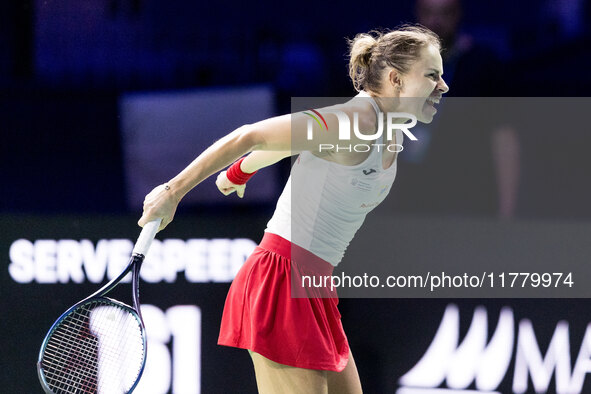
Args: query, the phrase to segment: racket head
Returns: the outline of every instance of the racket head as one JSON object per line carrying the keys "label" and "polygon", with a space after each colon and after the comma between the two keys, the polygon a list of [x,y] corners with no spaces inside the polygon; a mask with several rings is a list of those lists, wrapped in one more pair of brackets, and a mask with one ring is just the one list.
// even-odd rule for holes
{"label": "racket head", "polygon": [[45,338],[40,349],[37,367],[40,382],[46,393],[62,394],[71,393],[131,393],[138,383],[145,367],[147,346],[145,330],[142,320],[135,310],[122,302],[106,297],[93,297],[82,301],[69,309],[53,324]]}

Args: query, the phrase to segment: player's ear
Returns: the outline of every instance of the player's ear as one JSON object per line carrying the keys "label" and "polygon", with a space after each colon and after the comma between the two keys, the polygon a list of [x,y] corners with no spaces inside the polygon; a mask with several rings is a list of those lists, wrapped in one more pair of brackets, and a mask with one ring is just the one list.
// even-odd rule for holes
{"label": "player's ear", "polygon": [[388,77],[388,81],[391,86],[397,91],[398,91],[402,90],[403,85],[402,80],[402,74],[393,68],[389,70]]}

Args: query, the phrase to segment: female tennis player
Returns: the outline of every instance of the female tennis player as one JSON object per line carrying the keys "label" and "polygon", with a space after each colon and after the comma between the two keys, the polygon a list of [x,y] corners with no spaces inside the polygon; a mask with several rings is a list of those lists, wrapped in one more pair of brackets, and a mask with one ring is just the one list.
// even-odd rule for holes
{"label": "female tennis player", "polygon": [[[358,95],[344,104],[276,117],[240,127],[211,145],[185,169],[167,183],[157,187],[146,196],[140,227],[155,218],[162,218],[161,230],[171,222],[181,198],[206,178],[233,163],[227,170],[220,173],[215,184],[225,196],[234,192],[242,198],[247,180],[259,169],[292,155],[299,155],[260,244],[239,271],[231,286],[224,309],[218,344],[248,349],[254,364],[259,393],[362,393],[361,382],[341,322],[336,297],[293,297],[291,275],[319,274],[330,275],[368,212],[384,199],[395,178],[397,149],[385,148],[402,145],[402,132],[398,130],[389,137],[380,123],[387,112],[413,114],[419,122],[430,123],[436,111],[435,106],[448,88],[444,81],[439,39],[434,33],[420,26],[405,26],[399,29],[383,33],[360,34],[351,41],[349,72]],[[352,125],[355,118],[362,137],[352,132],[347,144],[372,147],[368,149],[340,149],[338,111],[347,115]],[[383,136],[372,141],[366,139],[381,129]]]}

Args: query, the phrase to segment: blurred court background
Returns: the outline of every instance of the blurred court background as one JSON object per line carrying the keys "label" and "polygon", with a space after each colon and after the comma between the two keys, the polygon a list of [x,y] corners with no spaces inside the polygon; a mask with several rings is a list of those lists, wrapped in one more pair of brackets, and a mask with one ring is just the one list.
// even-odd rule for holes
{"label": "blurred court background", "polygon": [[[581,0],[467,1],[433,0],[366,3],[348,1],[319,3],[162,1],[156,0],[27,0],[0,3],[0,243],[3,370],[0,374],[0,386],[5,393],[40,393],[35,371],[36,354],[47,328],[64,309],[96,288],[116,269],[136,233],[143,195],[178,172],[209,144],[242,124],[289,111],[291,96],[351,96],[355,93],[347,76],[346,39],[375,28],[392,28],[404,22],[420,21],[444,36],[444,76],[454,97],[513,97],[576,98],[585,102],[591,88],[590,1]],[[589,302],[585,299],[342,299],[341,312],[367,393],[420,392],[433,388],[510,392],[590,392],[587,376],[591,344]],[[476,230],[490,227],[511,229],[515,244],[541,228],[550,241],[561,230],[585,234],[591,221],[590,130],[587,112],[571,114],[569,122],[561,122],[562,114],[543,109],[535,127],[519,118],[495,123],[495,105],[466,127],[451,127],[442,121],[419,131],[419,143],[400,154],[398,176],[389,199],[393,227],[399,222],[425,237],[393,247],[425,249],[424,258],[445,260],[446,250],[429,248],[441,228],[429,226],[431,218],[444,227],[464,229],[465,240],[449,247],[460,247]],[[261,236],[291,166],[287,160],[258,174],[248,186],[245,199],[221,198],[211,181],[189,194],[177,213],[179,220],[163,233],[141,291],[151,319],[152,367],[141,390],[146,393],[255,393],[254,379],[247,353],[215,346],[223,302],[234,271]],[[427,350],[441,323],[447,330],[448,362],[402,380]],[[465,342],[465,357],[452,345],[477,335],[481,340]],[[496,378],[486,379],[484,370],[496,370]]]}

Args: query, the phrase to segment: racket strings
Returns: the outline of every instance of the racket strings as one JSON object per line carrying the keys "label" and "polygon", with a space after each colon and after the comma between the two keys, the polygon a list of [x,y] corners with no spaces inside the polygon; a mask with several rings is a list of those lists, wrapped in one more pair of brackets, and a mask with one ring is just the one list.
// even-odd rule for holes
{"label": "racket strings", "polygon": [[[96,378],[89,376],[88,371],[98,369],[97,356],[89,357],[88,355],[96,351],[98,347],[98,341],[92,337],[88,337],[84,339],[80,339],[76,342],[60,333],[56,332],[55,336],[57,341],[62,341],[62,346],[56,346],[55,341],[48,343],[43,360],[43,365],[46,371],[46,375],[51,384],[62,386],[79,386],[90,389],[96,386]],[[64,346],[69,347],[69,352],[64,350]]]}
{"label": "racket strings", "polygon": [[97,391],[97,377],[90,372],[97,370],[98,358],[96,353],[98,346],[97,338],[91,335],[80,316],[84,315],[88,317],[90,310],[83,307],[76,310],[71,314],[56,328],[47,344],[42,361],[42,365],[45,369],[45,374],[49,384],[60,393],[91,393]]}
{"label": "racket strings", "polygon": [[47,383],[56,394],[119,393],[127,393],[136,382],[144,361],[145,351],[142,328],[135,314],[106,299],[98,299],[82,305],[70,312],[55,329],[48,340],[41,359],[41,364]]}

